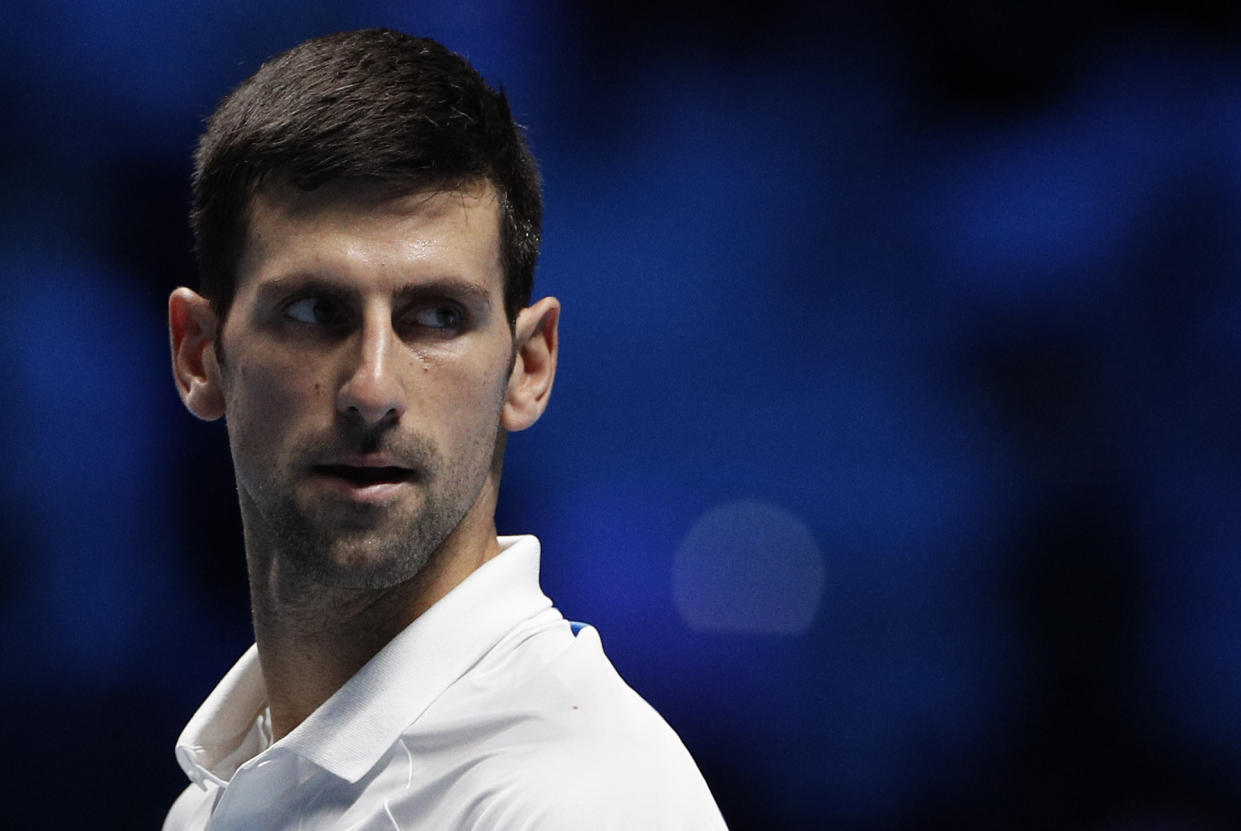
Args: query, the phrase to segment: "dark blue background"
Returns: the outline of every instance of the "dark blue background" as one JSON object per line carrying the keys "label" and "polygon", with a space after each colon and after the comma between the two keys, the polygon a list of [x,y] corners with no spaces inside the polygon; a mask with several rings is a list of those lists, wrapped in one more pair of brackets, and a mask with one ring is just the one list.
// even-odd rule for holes
{"label": "dark blue background", "polygon": [[181,410],[169,374],[163,309],[170,288],[195,282],[185,221],[191,148],[213,104],[268,56],[308,36],[377,23],[439,38],[504,87],[544,166],[547,202],[545,245],[536,290],[564,300],[562,363],[552,407],[541,424],[511,441],[500,530],[537,532],[544,541],[544,587],[569,616],[596,624],[620,672],[667,716],[696,756],[733,828],[1223,828],[1241,825],[1241,441],[1241,282],[1241,62],[1239,17],[1203,3],[876,3],[863,10],[772,0],[741,14],[697,3],[196,2],[9,0],[1,56],[0,318],[3,556],[0,564],[6,815],[15,828],[154,828],[184,782],[171,750],[183,722],[251,639],[240,534],[223,425],[201,425]]}

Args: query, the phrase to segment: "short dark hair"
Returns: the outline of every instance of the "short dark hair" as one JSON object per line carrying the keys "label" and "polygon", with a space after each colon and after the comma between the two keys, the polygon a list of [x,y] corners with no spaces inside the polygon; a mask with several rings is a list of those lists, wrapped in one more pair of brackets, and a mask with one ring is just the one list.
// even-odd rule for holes
{"label": "short dark hair", "polygon": [[203,292],[222,321],[232,303],[252,198],[265,181],[279,179],[307,191],[341,178],[397,190],[458,189],[484,180],[494,186],[500,205],[505,309],[510,321],[529,303],[540,242],[542,211],[541,183],[536,162],[512,116],[504,92],[493,90],[465,59],[434,41],[378,27],[310,39],[268,60],[220,103],[208,122],[195,154],[191,221]]}

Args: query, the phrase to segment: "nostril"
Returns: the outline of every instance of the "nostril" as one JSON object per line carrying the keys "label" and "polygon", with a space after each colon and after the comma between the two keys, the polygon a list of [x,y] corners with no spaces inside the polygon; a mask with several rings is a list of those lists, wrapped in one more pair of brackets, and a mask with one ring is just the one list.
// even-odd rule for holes
{"label": "nostril", "polygon": [[344,418],[371,427],[387,427],[394,426],[400,422],[402,409],[397,407],[391,407],[384,409],[380,407],[370,408],[364,404],[360,405],[350,404],[342,407],[339,411]]}

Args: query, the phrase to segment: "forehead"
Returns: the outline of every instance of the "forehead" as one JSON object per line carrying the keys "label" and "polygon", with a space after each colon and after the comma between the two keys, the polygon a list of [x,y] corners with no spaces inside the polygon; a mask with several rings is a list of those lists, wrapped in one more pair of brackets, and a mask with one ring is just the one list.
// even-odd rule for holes
{"label": "forehead", "polygon": [[475,280],[481,288],[503,291],[500,240],[500,204],[495,189],[485,181],[454,189],[428,189],[405,192],[347,181],[330,183],[308,192],[283,183],[263,186],[253,197],[248,207],[245,237],[237,275],[239,293],[256,282],[306,275],[348,282],[415,281],[421,277]]}

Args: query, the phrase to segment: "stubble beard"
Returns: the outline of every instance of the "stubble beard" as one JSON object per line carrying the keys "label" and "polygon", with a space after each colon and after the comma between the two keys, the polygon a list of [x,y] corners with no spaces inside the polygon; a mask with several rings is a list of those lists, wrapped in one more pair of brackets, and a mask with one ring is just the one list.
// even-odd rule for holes
{"label": "stubble beard", "polygon": [[[262,483],[253,499],[260,505],[257,518],[272,558],[296,572],[300,583],[340,589],[383,590],[416,578],[454,532],[475,503],[486,480],[491,458],[476,445],[469,459],[447,461],[428,439],[415,435],[398,439],[367,437],[362,444],[369,452],[379,448],[416,472],[411,485],[422,499],[393,506],[320,501],[305,506],[297,497],[296,489],[272,480]],[[331,458],[341,445],[340,441],[322,440],[307,443],[297,454],[294,470],[306,470],[315,462]]]}

